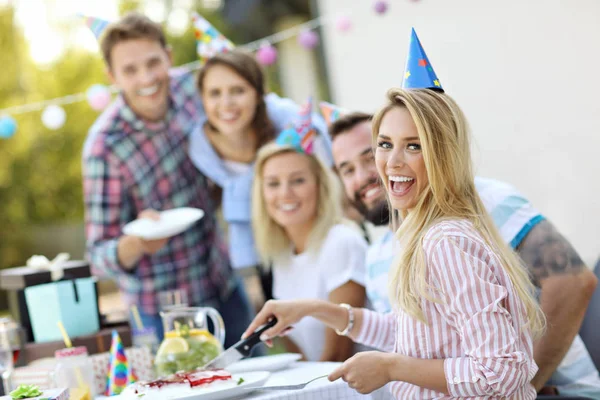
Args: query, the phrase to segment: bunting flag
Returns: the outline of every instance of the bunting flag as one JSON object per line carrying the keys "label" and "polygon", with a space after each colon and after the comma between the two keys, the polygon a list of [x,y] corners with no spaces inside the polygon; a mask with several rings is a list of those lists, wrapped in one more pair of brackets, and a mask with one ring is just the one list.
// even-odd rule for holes
{"label": "bunting flag", "polygon": [[320,109],[323,116],[328,126],[329,126],[339,119],[342,115],[346,113],[346,111],[335,105],[327,102],[322,101],[320,104]]}
{"label": "bunting flag", "polygon": [[192,15],[197,46],[197,53],[202,65],[211,57],[217,54],[229,51],[235,48],[235,45],[215,28],[212,24],[203,17],[194,12]]}
{"label": "bunting flag", "polygon": [[80,16],[88,27],[93,33],[98,41],[106,28],[109,24],[111,23],[107,21],[96,17],[87,16],[79,14]]}

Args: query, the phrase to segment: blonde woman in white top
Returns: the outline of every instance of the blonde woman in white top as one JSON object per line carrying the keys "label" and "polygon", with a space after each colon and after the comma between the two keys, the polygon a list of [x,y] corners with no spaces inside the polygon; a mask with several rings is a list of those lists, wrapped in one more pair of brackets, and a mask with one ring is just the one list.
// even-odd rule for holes
{"label": "blonde woman in white top", "polygon": [[[284,131],[277,142],[266,145],[259,152],[255,168],[255,179],[253,185],[252,212],[253,228],[259,254],[265,263],[273,263],[273,293],[275,298],[283,300],[311,298],[363,307],[365,300],[364,278],[359,271],[364,263],[367,243],[353,228],[342,223],[341,190],[333,173],[311,151],[310,146],[304,147],[300,145],[300,135],[290,142]],[[354,354],[354,345],[350,339],[340,336],[315,319],[307,318],[295,326],[284,339],[288,351],[299,352],[309,361],[342,361]],[[288,135],[299,135],[295,129],[287,130]],[[298,146],[288,143],[298,141]]]}

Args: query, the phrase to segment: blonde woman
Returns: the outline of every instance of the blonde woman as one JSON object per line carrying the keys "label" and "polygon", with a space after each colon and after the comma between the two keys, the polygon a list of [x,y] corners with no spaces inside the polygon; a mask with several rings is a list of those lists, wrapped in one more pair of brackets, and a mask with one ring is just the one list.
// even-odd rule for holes
{"label": "blonde woman", "polygon": [[[357,306],[363,306],[365,300],[364,277],[358,274],[364,264],[367,246],[365,240],[352,228],[341,223],[341,194],[338,182],[332,172],[318,157],[299,146],[295,147],[287,144],[271,143],[259,150],[255,168],[256,173],[253,185],[252,212],[253,226],[258,252],[265,263],[272,263],[273,279],[273,297],[284,300],[308,298],[347,303]],[[344,361],[354,353],[354,345],[349,338],[342,337],[313,318],[300,321],[284,339],[288,351],[301,353],[307,361]]]}
{"label": "blonde woman", "polygon": [[[267,340],[306,316],[312,316],[356,341],[384,351],[358,353],[329,375],[330,380],[343,379],[360,393],[369,393],[391,382],[390,388],[396,399],[506,398],[534,399],[537,393],[530,382],[538,369],[533,359],[532,337],[543,330],[544,318],[532,294],[534,288],[514,252],[501,239],[474,186],[467,123],[461,110],[451,97],[443,93],[423,51],[413,61],[429,68],[431,81],[416,87],[405,81],[403,86],[411,89],[393,89],[388,94],[388,103],[373,119],[376,166],[395,217],[402,220],[401,228],[395,220],[399,243],[398,254],[390,272],[390,295],[395,312],[385,314],[312,300],[267,303],[245,333],[253,331],[258,325],[275,316],[279,322],[262,337]],[[406,76],[418,76],[420,70],[412,68]]]}

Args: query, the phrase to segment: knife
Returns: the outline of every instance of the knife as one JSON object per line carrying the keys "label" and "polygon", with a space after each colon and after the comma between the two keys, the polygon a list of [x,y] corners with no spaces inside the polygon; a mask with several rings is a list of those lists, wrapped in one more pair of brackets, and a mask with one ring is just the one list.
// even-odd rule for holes
{"label": "knife", "polygon": [[244,358],[249,356],[252,349],[255,345],[261,342],[260,337],[264,331],[272,327],[277,323],[277,319],[274,318],[258,328],[256,331],[246,338],[241,340],[226,350],[203,367],[203,369],[211,369],[209,368],[223,369],[232,364]]}

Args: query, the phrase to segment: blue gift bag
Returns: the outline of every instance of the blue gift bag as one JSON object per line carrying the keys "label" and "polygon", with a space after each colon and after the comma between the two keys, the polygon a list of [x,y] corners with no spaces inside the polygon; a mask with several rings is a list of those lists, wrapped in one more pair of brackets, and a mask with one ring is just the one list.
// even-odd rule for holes
{"label": "blue gift bag", "polygon": [[99,329],[99,321],[96,288],[95,283],[97,278],[92,277],[61,281],[28,287],[24,291],[34,337],[36,343],[62,340],[62,336],[57,324],[58,320],[62,322],[69,336],[74,337],[96,333]]}

